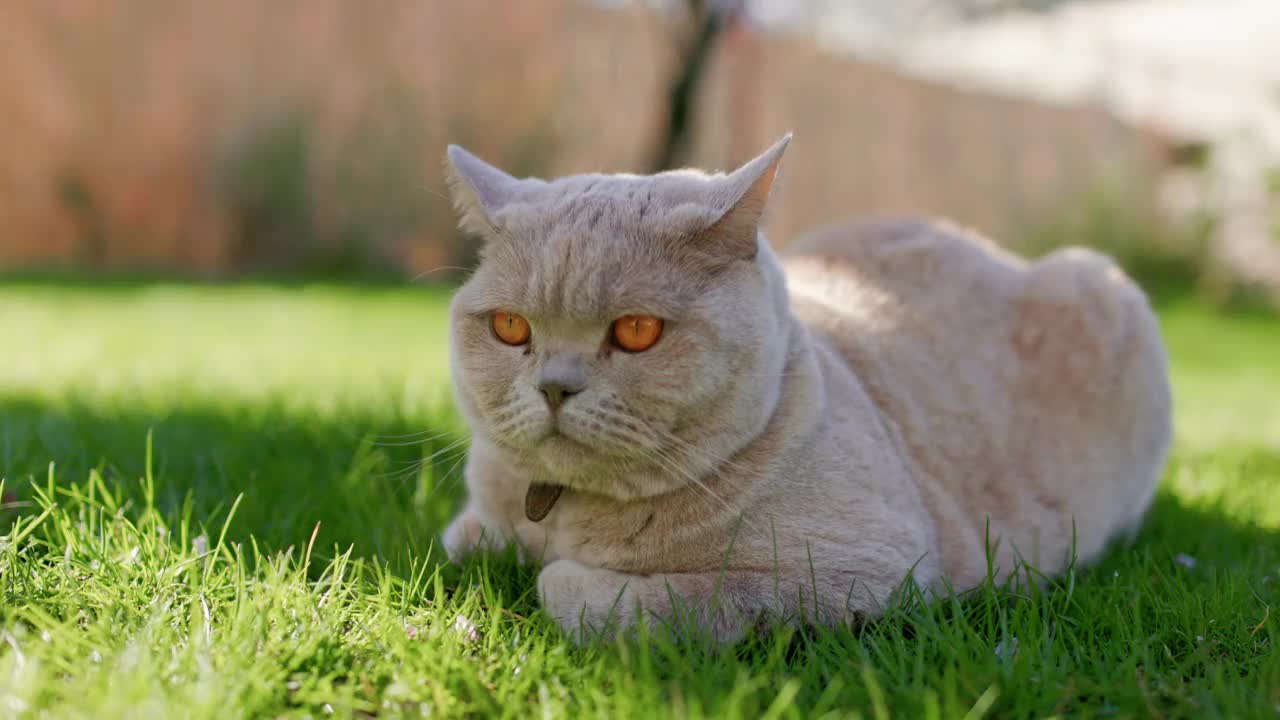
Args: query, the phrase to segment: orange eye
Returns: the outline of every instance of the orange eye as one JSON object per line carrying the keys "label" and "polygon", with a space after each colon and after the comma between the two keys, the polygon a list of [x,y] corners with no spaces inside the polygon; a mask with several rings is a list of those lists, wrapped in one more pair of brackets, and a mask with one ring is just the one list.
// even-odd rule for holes
{"label": "orange eye", "polygon": [[630,315],[621,317],[614,321],[612,329],[613,341],[622,349],[629,352],[642,352],[652,347],[661,336],[663,329],[663,320],[654,316],[640,315]]}
{"label": "orange eye", "polygon": [[513,313],[499,311],[493,313],[491,322],[495,335],[506,344],[514,346],[523,345],[529,341],[531,333],[529,322],[523,317]]}

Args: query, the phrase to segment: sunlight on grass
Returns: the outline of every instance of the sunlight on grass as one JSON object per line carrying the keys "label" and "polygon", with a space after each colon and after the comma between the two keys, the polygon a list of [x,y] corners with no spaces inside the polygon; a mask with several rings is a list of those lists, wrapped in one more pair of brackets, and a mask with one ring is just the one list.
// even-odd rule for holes
{"label": "sunlight on grass", "polygon": [[432,544],[457,501],[466,437],[447,390],[446,292],[420,289],[176,285],[0,285],[0,478],[4,478],[0,547],[0,715],[73,717],[668,716],[768,717],[871,716],[918,717],[1095,715],[1266,717],[1280,702],[1280,402],[1280,320],[1216,314],[1193,305],[1171,306],[1162,318],[1173,361],[1178,436],[1173,461],[1152,513],[1135,545],[1046,588],[984,588],[962,601],[910,605],[859,631],[768,631],[720,654],[656,639],[579,649],[569,646],[535,604],[532,570],[492,556],[461,569],[443,563]]}
{"label": "sunlight on grass", "polygon": [[1171,359],[1171,371],[1175,393],[1175,430],[1178,447],[1188,450],[1212,449],[1224,444],[1240,446],[1261,445],[1280,452],[1280,403],[1276,392],[1280,389],[1280,321],[1267,316],[1224,316],[1195,305],[1181,304],[1168,309],[1163,315],[1163,328]]}
{"label": "sunlight on grass", "polygon": [[266,286],[206,287],[173,285],[75,288],[0,285],[0,343],[9,350],[0,371],[0,391],[32,393],[53,400],[69,398],[105,406],[115,402],[161,408],[183,401],[208,401],[231,405],[271,400],[296,408],[331,414],[338,408],[376,409],[382,402],[437,403],[447,396],[446,292],[435,290],[363,290],[326,286],[283,289]]}

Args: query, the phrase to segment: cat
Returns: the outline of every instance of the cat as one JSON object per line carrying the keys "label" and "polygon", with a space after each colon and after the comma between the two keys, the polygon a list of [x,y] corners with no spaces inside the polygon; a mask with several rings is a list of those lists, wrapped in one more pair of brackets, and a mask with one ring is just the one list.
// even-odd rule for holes
{"label": "cat", "polygon": [[925,219],[865,219],[822,228],[776,254],[758,229],[791,135],[729,174],[682,170],[651,175],[577,175],[550,181],[514,178],[455,145],[448,148],[446,170],[461,228],[481,241],[479,266],[451,301],[451,359],[457,402],[473,434],[465,472],[469,499],[442,537],[450,559],[514,543],[524,559],[543,562],[536,586],[543,609],[578,641],[683,618],[721,644],[768,623],[852,623],[874,618],[896,602],[907,579],[932,596],[1002,580],[1024,562],[1049,575],[1096,558],[1111,540],[1137,531],[1161,475],[1172,431],[1166,354],[1147,298],[1110,259],[1090,250],[1071,247],[1028,263],[969,231]]}

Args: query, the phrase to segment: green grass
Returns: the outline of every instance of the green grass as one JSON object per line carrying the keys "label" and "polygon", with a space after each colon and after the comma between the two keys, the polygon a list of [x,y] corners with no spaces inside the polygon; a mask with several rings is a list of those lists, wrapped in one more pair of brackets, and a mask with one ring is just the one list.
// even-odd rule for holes
{"label": "green grass", "polygon": [[492,557],[461,570],[443,563],[432,542],[456,505],[465,432],[449,402],[443,292],[418,289],[13,282],[0,286],[0,470],[6,497],[0,520],[0,717],[260,717],[537,716],[906,717],[1276,717],[1280,708],[1280,321],[1259,316],[1221,316],[1193,305],[1170,306],[1163,317],[1173,360],[1178,431],[1173,461],[1146,527],[1135,543],[1043,590],[984,588],[963,600],[904,608],[859,631],[773,631],[720,653],[653,640],[577,649],[566,642],[535,604],[532,570]]}

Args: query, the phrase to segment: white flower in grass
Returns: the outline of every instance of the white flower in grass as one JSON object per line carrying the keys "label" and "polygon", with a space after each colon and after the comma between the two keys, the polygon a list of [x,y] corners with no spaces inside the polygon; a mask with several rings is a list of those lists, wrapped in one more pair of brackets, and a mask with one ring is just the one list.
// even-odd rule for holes
{"label": "white flower in grass", "polygon": [[1194,569],[1197,564],[1197,560],[1193,557],[1184,553],[1178,553],[1175,557],[1175,563],[1187,569]]}
{"label": "white flower in grass", "polygon": [[472,643],[477,642],[479,638],[477,629],[474,623],[468,619],[465,615],[459,614],[455,620],[454,625],[454,630],[467,642]]}
{"label": "white flower in grass", "polygon": [[1005,662],[1011,661],[1017,654],[1019,646],[1019,641],[1015,635],[997,643],[994,649],[994,652],[997,658]]}

